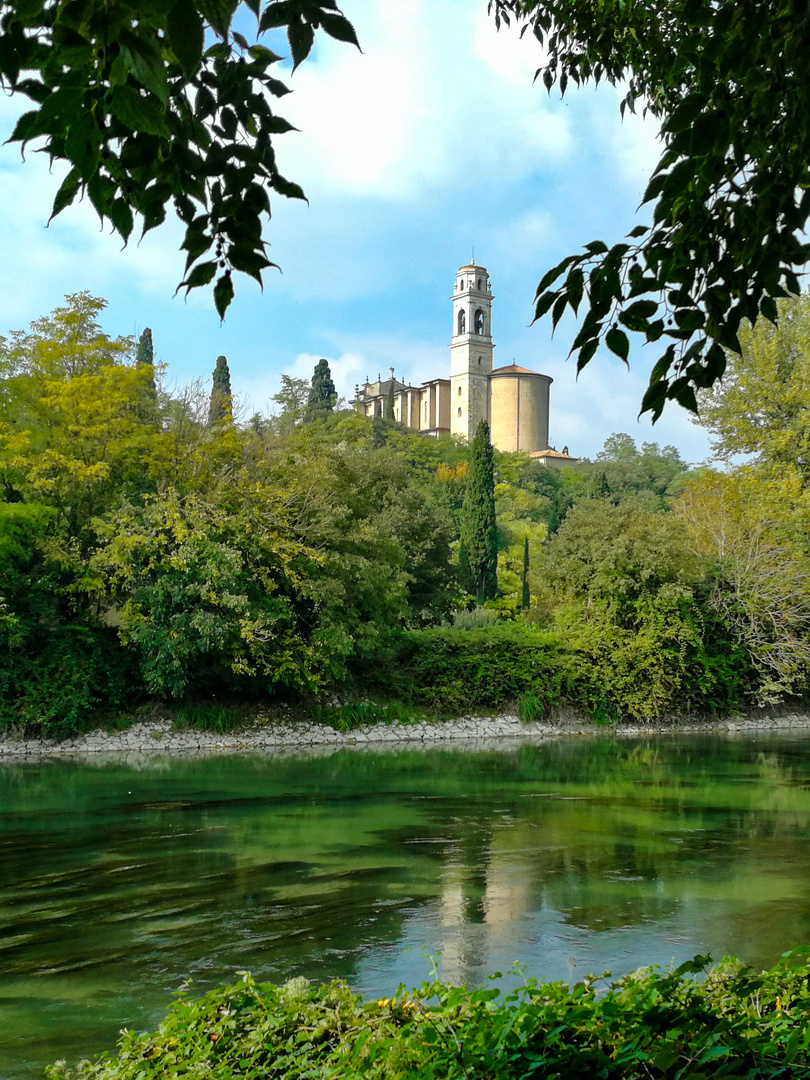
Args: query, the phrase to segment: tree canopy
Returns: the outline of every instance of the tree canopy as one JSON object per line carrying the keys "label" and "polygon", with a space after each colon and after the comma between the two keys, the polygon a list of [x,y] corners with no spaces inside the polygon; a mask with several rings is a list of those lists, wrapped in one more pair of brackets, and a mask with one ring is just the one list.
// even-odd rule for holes
{"label": "tree canopy", "polygon": [[[0,3],[0,84],[7,93],[27,95],[34,105],[19,118],[10,139],[25,148],[30,142],[70,168],[55,196],[52,218],[86,194],[99,215],[127,242],[138,221],[144,233],[163,223],[171,205],[185,227],[186,275],[181,285],[188,290],[213,283],[216,308],[222,317],[234,296],[233,273],[243,271],[262,283],[262,271],[274,265],[267,257],[262,220],[270,215],[272,194],[304,199],[302,187],[282,176],[277,169],[273,138],[293,128],[275,109],[275,102],[289,91],[273,72],[281,57],[257,40],[267,32],[286,27],[294,68],[310,54],[317,29],[341,41],[357,44],[355,32],[333,0],[132,0],[124,4],[95,0],[55,4],[47,0],[31,0],[25,3]],[[256,18],[253,42],[233,27],[242,8]]]}
{"label": "tree canopy", "polygon": [[727,349],[740,352],[738,333],[744,320],[777,319],[777,298],[799,293],[798,275],[810,256],[805,230],[810,210],[810,86],[805,73],[810,12],[801,0],[605,0],[489,0],[497,22],[516,22],[535,36],[546,54],[537,73],[548,90],[604,80],[625,89],[621,113],[640,105],[660,121],[664,149],[642,200],[652,206],[652,225],[634,227],[625,242],[611,246],[596,239],[546,273],[536,291],[536,317],[550,313],[554,327],[569,306],[576,314],[585,300],[585,312],[571,350],[581,371],[602,344],[627,363],[631,331],[660,349],[641,408],[657,418],[670,398],[695,411],[697,390],[713,385],[724,373]]}

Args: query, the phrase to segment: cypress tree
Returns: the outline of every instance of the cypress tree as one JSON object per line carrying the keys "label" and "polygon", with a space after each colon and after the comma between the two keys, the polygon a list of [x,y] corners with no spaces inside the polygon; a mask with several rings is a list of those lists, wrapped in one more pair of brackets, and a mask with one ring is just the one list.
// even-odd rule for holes
{"label": "cypress tree", "polygon": [[136,367],[145,372],[146,376],[142,391],[138,394],[139,399],[137,407],[139,412],[143,417],[159,426],[157,391],[154,372],[154,352],[151,328],[146,328],[139,337],[136,355]]}
{"label": "cypress tree", "polygon": [[150,328],[145,328],[140,336],[137,348],[136,359],[136,364],[148,364],[154,367],[154,354],[152,332]]}
{"label": "cypress tree", "polygon": [[224,355],[220,355],[217,359],[214,371],[209,408],[208,422],[209,426],[230,418],[232,413],[232,396],[230,374],[227,360]]}
{"label": "cypress tree", "polygon": [[494,461],[489,426],[483,419],[478,426],[472,447],[461,517],[459,560],[463,585],[479,605],[495,596],[497,589],[497,536],[495,508]]}
{"label": "cypress tree", "polygon": [[394,383],[393,377],[390,381],[389,388],[386,399],[384,413],[384,419],[392,421],[395,419],[395,406]]}
{"label": "cypress tree", "polygon": [[314,369],[308,403],[308,417],[312,419],[333,412],[334,406],[337,399],[337,394],[328,362],[325,358],[321,358],[317,363]]}
{"label": "cypress tree", "polygon": [[522,575],[522,585],[521,610],[527,610],[530,606],[531,600],[528,580],[529,562],[529,551],[528,534],[524,538],[523,568]]}

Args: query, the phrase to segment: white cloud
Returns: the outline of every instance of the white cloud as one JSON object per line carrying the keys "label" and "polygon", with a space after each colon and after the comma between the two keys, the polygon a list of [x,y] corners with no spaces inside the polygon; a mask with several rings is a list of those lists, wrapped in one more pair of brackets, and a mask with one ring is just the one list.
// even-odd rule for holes
{"label": "white cloud", "polygon": [[[493,20],[480,12],[472,16],[465,0],[445,0],[440,6],[429,0],[399,0],[395,3],[360,4],[353,16],[364,55],[335,44],[323,49],[315,63],[303,66],[291,81],[295,94],[284,102],[287,115],[302,131],[285,142],[281,157],[285,169],[313,177],[309,185],[406,201],[423,196],[426,186],[460,181],[479,183],[485,176],[519,175],[566,156],[573,145],[565,115],[551,107],[531,85],[532,66],[522,42],[514,43],[514,32],[495,32]],[[524,57],[516,69],[512,56]]]}

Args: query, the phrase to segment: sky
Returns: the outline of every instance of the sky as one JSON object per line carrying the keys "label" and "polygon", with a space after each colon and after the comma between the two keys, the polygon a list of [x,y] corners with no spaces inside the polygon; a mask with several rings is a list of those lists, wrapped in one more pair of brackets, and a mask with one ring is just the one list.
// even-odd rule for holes
{"label": "sky", "polygon": [[[604,350],[577,378],[574,362],[565,360],[577,324],[567,315],[553,337],[548,319],[532,325],[534,289],[547,269],[594,238],[614,243],[645,218],[638,205],[660,149],[655,123],[619,113],[620,92],[608,86],[548,94],[533,78],[541,59],[538,42],[503,27],[498,32],[483,0],[344,0],[343,11],[353,22],[363,51],[324,37],[296,74],[281,70],[293,92],[278,103],[278,110],[299,129],[276,140],[280,172],[303,186],[310,203],[275,198],[268,230],[269,256],[282,270],[266,272],[264,288],[237,274],[235,300],[221,324],[209,290],[174,294],[183,274],[182,231],[176,220],[123,249],[85,200],[45,227],[61,175],[42,155],[0,145],[0,334],[24,327],[62,303],[66,294],[86,290],[108,301],[101,325],[110,334],[137,334],[149,326],[171,389],[200,379],[207,388],[218,354],[226,356],[242,411],[272,413],[282,374],[309,379],[318,357],[328,358],[339,393],[350,399],[356,384],[394,367],[397,377],[412,384],[448,375],[452,291],[456,270],[472,258],[489,271],[495,298],[492,321],[496,366],[514,362],[551,376],[550,443],[593,458],[613,431],[678,448],[685,460],[699,463],[710,454],[707,434],[673,403],[655,425],[637,413],[656,352],[634,348],[630,370]],[[0,99],[0,127],[6,139],[25,102]],[[285,39],[267,41],[285,54]]]}

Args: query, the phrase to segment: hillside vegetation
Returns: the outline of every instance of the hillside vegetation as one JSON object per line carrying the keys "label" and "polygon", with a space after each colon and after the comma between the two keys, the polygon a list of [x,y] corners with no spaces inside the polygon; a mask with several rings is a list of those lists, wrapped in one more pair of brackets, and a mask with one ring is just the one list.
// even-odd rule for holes
{"label": "hillside vegetation", "polygon": [[0,724],[59,734],[141,702],[260,701],[399,700],[444,713],[494,708],[516,701],[527,719],[564,704],[586,711],[597,721],[652,717],[671,711],[722,710],[804,693],[810,670],[810,577],[808,504],[806,298],[787,309],[777,331],[768,324],[747,333],[743,357],[703,406],[721,456],[758,454],[736,468],[691,470],[673,449],[612,435],[595,462],[555,472],[520,454],[491,454],[496,526],[480,533],[498,549],[483,586],[470,569],[480,477],[473,482],[474,448],[450,438],[426,439],[384,418],[369,419],[336,405],[327,366],[312,386],[284,378],[276,416],[241,419],[234,408],[226,359],[217,360],[214,387],[168,392],[165,365],[154,363],[152,340],[111,339],[98,324],[105,302],[83,293],[0,345]]}

